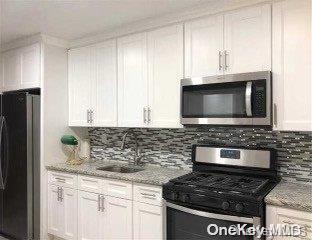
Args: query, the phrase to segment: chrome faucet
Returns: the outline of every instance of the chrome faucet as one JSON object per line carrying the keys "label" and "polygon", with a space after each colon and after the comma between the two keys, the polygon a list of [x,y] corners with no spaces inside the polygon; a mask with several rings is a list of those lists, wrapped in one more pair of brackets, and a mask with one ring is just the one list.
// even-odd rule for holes
{"label": "chrome faucet", "polygon": [[141,165],[142,163],[141,161],[142,157],[139,147],[138,141],[137,134],[133,133],[135,132],[131,130],[127,130],[129,131],[126,131],[122,138],[121,150],[125,149],[126,141],[127,136],[131,133],[134,137],[135,142],[135,146],[134,151],[135,151],[134,158],[134,164],[137,165]]}

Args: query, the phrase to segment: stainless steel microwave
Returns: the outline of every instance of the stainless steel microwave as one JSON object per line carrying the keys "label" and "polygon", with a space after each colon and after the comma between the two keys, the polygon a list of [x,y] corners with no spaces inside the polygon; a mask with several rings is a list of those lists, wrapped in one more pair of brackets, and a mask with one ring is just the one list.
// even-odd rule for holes
{"label": "stainless steel microwave", "polygon": [[237,74],[225,75],[210,77],[189,78],[181,80],[181,123],[185,125],[192,124],[233,125],[252,125],[269,126],[272,124],[271,113],[271,103],[272,99],[271,84],[271,71],[256,72]]}

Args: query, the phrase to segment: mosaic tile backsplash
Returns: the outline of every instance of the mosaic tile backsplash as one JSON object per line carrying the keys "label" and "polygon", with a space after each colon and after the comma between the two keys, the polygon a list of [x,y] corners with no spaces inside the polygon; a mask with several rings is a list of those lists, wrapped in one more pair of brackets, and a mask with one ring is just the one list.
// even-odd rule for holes
{"label": "mosaic tile backsplash", "polygon": [[[143,155],[142,161],[151,164],[167,167],[183,169],[189,169],[192,167],[191,156],[191,145],[200,142],[210,142],[242,146],[247,146],[272,147],[277,149],[278,161],[278,170],[281,176],[286,180],[312,184],[312,132],[285,132],[271,131],[266,129],[252,128],[240,128],[218,127],[213,128],[205,126],[206,127],[194,127],[179,129],[131,129],[137,136],[140,148]],[[129,129],[125,128],[90,128],[89,131],[91,150],[91,157],[98,159],[108,159],[124,161],[128,161],[133,158],[134,150],[134,138],[131,133],[127,137],[125,150],[121,150],[122,135]]]}

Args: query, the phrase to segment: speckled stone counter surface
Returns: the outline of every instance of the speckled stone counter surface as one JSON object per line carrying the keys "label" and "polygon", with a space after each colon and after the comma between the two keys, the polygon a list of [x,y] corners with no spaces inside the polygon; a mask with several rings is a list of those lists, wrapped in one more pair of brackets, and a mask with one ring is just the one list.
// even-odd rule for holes
{"label": "speckled stone counter surface", "polygon": [[128,181],[147,184],[156,185],[160,186],[172,179],[185,174],[191,172],[187,170],[182,170],[151,166],[152,165],[147,165],[143,166],[144,170],[139,172],[131,173],[121,173],[105,171],[97,170],[97,168],[106,166],[111,165],[117,165],[122,166],[126,165],[119,162],[113,161],[99,161],[95,162],[91,162],[76,166],[66,165],[65,163],[61,163],[49,165],[45,167],[49,170],[61,171],[68,173],[74,173],[87,175],[108,178]]}
{"label": "speckled stone counter surface", "polygon": [[267,204],[284,207],[303,211],[312,212],[312,186],[303,184],[284,182],[282,181],[266,196],[265,201]]}

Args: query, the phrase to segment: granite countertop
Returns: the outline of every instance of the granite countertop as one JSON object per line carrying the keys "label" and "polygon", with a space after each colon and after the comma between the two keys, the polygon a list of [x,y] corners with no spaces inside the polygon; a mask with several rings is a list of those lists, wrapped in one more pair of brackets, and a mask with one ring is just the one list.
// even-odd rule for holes
{"label": "granite countertop", "polygon": [[79,165],[68,165],[64,163],[60,163],[48,165],[46,165],[46,169],[51,170],[60,171],[68,173],[74,173],[99,177],[115,179],[147,184],[156,185],[160,186],[166,183],[171,179],[181,176],[190,172],[190,170],[185,170],[173,169],[148,165],[143,166],[144,170],[139,172],[131,173],[121,173],[105,171],[97,170],[97,168],[106,166],[111,165],[117,165],[122,166],[127,165],[126,163],[122,164],[121,162],[111,161],[105,161],[101,160],[96,162],[90,162]]}
{"label": "granite countertop", "polygon": [[265,201],[267,204],[272,205],[284,207],[308,212],[312,212],[312,186],[303,184],[293,183],[286,182],[282,181],[266,196]]}

